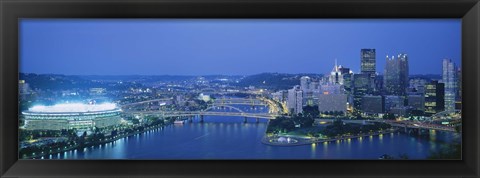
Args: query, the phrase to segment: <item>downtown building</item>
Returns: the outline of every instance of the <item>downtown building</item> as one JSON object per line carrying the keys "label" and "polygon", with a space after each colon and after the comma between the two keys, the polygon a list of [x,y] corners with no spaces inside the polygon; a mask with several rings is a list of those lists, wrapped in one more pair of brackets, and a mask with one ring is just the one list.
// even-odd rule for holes
{"label": "downtown building", "polygon": [[455,109],[457,110],[461,110],[462,108],[462,72],[461,67],[458,67],[457,76],[457,91],[456,100]]}
{"label": "downtown building", "polygon": [[403,97],[394,95],[386,95],[385,98],[385,102],[384,107],[385,105],[384,111],[388,113],[391,113],[391,110],[395,108],[400,108],[404,107],[404,102],[405,102]]}
{"label": "downtown building", "polygon": [[337,61],[335,59],[335,63],[334,67],[330,73],[328,77],[328,82],[323,83],[320,87],[319,90],[322,86],[325,87],[325,85],[342,85],[343,87],[343,93],[350,95],[352,91],[353,85],[353,73],[350,69],[341,65],[337,65]]}
{"label": "downtown building", "polygon": [[370,75],[366,74],[354,74],[353,77],[353,93],[352,91],[353,99],[353,107],[355,111],[359,112],[361,109],[362,102],[363,96],[364,96],[371,93],[371,86],[370,79]]}
{"label": "downtown building", "polygon": [[[351,74],[354,73],[348,68],[346,68],[340,65],[337,65],[337,61],[335,59],[335,63],[334,67],[331,72],[329,78],[329,83],[334,84],[339,84],[344,85],[345,83],[346,78],[351,78]],[[346,76],[347,75],[349,76]]]}
{"label": "downtown building", "polygon": [[408,58],[406,54],[399,54],[396,59],[393,55],[391,58],[388,55],[386,58],[386,62],[384,74],[384,89],[387,95],[406,96],[406,90],[409,84],[409,76]]}
{"label": "downtown building", "polygon": [[375,114],[380,114],[384,113],[385,101],[383,96],[379,96],[367,95],[362,97],[361,106],[361,111],[366,114],[368,115]]}
{"label": "downtown building", "polygon": [[425,110],[425,98],[423,94],[411,94],[413,95],[408,95],[407,99],[408,105],[408,107],[412,110],[416,111],[423,114]]}
{"label": "downtown building", "polygon": [[376,54],[375,49],[361,49],[360,55],[361,59],[360,63],[361,67],[360,72],[361,74],[365,74],[369,76],[370,89],[369,93],[373,93],[381,88],[376,88],[376,80],[377,76],[376,71]]}
{"label": "downtown building", "polygon": [[324,93],[320,93],[318,96],[318,109],[320,113],[331,112],[340,112],[344,114],[346,114],[347,108],[347,95],[346,95],[342,93],[335,94]]}
{"label": "downtown building", "polygon": [[361,72],[363,74],[367,74],[371,80],[372,82],[375,78],[376,74],[376,54],[375,49],[361,49]]}
{"label": "downtown building", "polygon": [[312,81],[310,77],[306,76],[302,76],[300,79],[300,89],[305,92],[308,92],[310,89],[310,85],[311,81]]}
{"label": "downtown building", "polygon": [[413,92],[420,94],[424,94],[425,92],[425,86],[427,82],[427,80],[426,79],[418,78],[414,78],[409,80],[409,87],[412,91]]}
{"label": "downtown building", "polygon": [[457,68],[455,64],[449,59],[444,59],[443,61],[442,80],[445,85],[445,89],[444,87],[445,93],[445,104],[444,102],[445,107],[445,111],[455,111],[455,103],[457,96],[458,85],[457,84]]}
{"label": "downtown building", "polygon": [[311,78],[307,76],[302,76],[300,79],[300,90],[302,90],[303,97],[302,98],[302,105],[306,105],[313,106],[315,102],[317,99],[315,95],[315,93],[317,93],[319,88],[319,84],[317,81],[313,81],[312,78]]}
{"label": "downtown building", "polygon": [[347,96],[344,92],[342,88],[343,88],[343,86],[339,84],[327,84],[325,85],[321,85],[320,90],[317,95],[318,101],[318,108],[320,112],[320,113],[331,112],[340,112],[344,114],[346,113],[347,109]]}
{"label": "downtown building", "polygon": [[444,111],[445,106],[444,101],[444,94],[445,90],[444,87],[444,83],[440,83],[437,81],[432,81],[430,82],[425,84],[425,112],[427,115],[431,115]]}
{"label": "downtown building", "polygon": [[302,91],[300,86],[296,85],[298,86],[295,86],[291,89],[288,90],[287,109],[288,107],[289,113],[295,114],[298,114],[303,112],[303,91]]}

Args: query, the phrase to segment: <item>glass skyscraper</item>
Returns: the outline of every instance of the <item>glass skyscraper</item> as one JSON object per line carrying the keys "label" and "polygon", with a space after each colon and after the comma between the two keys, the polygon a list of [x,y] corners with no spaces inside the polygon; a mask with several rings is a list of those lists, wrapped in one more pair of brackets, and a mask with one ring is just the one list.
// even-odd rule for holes
{"label": "glass skyscraper", "polygon": [[389,95],[401,96],[405,96],[406,94],[406,90],[409,84],[409,80],[408,75],[409,77],[408,57],[407,54],[399,54],[396,60],[394,56],[391,57],[391,59],[388,55],[386,58],[386,62],[384,76],[384,86],[385,92]]}
{"label": "glass skyscraper", "polygon": [[453,62],[449,59],[444,59],[443,62],[443,69],[442,78],[443,82],[445,85],[445,110],[448,111],[454,111],[455,109],[455,101],[457,93],[457,80],[456,76],[457,72],[457,68],[454,62]]}
{"label": "glass skyscraper", "polygon": [[373,81],[375,77],[376,73],[376,54],[375,49],[361,49],[361,73],[364,74],[368,74],[372,80]]}
{"label": "glass skyscraper", "polygon": [[354,109],[358,111],[359,110],[361,109],[362,99],[362,97],[369,93],[370,89],[370,76],[367,74],[354,74],[353,77],[353,103]]}

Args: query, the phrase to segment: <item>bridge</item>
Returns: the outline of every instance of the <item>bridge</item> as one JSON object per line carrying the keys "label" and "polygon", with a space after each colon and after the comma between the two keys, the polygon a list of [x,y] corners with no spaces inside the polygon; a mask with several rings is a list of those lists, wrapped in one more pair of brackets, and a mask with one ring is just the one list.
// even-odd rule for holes
{"label": "bridge", "polygon": [[[360,124],[364,124],[371,123],[371,120],[342,120],[343,123],[349,123]],[[316,122],[319,122],[332,123],[336,120],[334,119],[315,119]]]}
{"label": "bridge", "polygon": [[226,112],[204,111],[127,111],[126,113],[132,114],[153,115],[161,117],[174,117],[195,116],[230,116],[239,117],[252,118],[273,119],[282,115],[278,115],[263,113],[255,113],[233,112]]}
{"label": "bridge", "polygon": [[441,125],[435,124],[420,123],[416,124],[412,123],[396,122],[386,122],[394,127],[398,127],[405,128],[405,130],[410,129],[422,129],[435,130],[451,132],[455,132],[455,128]]}
{"label": "bridge", "polygon": [[[342,120],[342,122],[347,123],[361,124],[374,123],[376,122],[381,123],[385,123],[389,124],[393,127],[395,127],[404,128],[405,130],[412,129],[423,130],[421,129],[431,130],[435,130],[451,132],[455,132],[455,128],[436,124],[418,123],[399,122],[395,121],[377,120]],[[334,119],[315,119],[316,122],[325,122],[329,123],[334,121]]]}
{"label": "bridge", "polygon": [[218,99],[214,99],[213,102],[214,104],[218,104],[218,103],[222,104],[239,105],[249,105],[256,106],[261,105],[266,106],[267,104],[260,100],[255,98],[220,98]]}
{"label": "bridge", "polygon": [[162,98],[160,99],[156,99],[143,101],[137,102],[126,104],[121,105],[121,108],[131,107],[132,106],[144,104],[148,104],[158,102],[158,103],[163,102],[169,101],[173,99],[171,98]]}
{"label": "bridge", "polygon": [[[205,109],[200,111],[165,111],[157,110],[145,111],[123,110],[127,114],[135,114],[148,115],[152,115],[160,117],[180,117],[199,116],[201,117],[201,121],[203,121],[203,116],[227,116],[240,117],[244,117],[244,121],[245,123],[247,118],[256,118],[258,123],[258,119],[273,119],[283,115],[268,113],[252,113],[246,112],[239,108],[231,105],[232,103],[226,104],[217,103],[209,106]],[[226,108],[236,111],[237,112],[225,112],[211,111],[218,108],[219,107]],[[234,104],[247,104],[245,103],[233,103]],[[262,104],[263,107],[267,105]]]}
{"label": "bridge", "polygon": [[[240,105],[244,105],[263,106],[268,106],[264,102],[258,99],[254,98],[222,98],[218,99],[215,99],[213,100],[213,104],[219,104]],[[121,105],[122,108],[130,107],[132,106],[144,104],[159,103],[169,101],[170,101],[174,98],[161,98],[159,99],[147,100],[143,101],[125,104]]]}

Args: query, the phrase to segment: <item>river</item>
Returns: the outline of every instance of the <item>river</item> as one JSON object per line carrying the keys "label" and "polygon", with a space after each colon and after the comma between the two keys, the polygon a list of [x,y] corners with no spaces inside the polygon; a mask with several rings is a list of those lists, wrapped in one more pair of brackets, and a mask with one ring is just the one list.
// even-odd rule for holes
{"label": "river", "polygon": [[[346,141],[296,146],[271,146],[260,143],[267,126],[267,120],[260,118],[260,123],[256,123],[254,119],[248,119],[248,123],[243,123],[243,117],[205,116],[204,123],[199,122],[199,118],[195,118],[191,123],[171,125],[144,133],[120,139],[114,142],[88,148],[51,155],[46,158],[55,159],[109,159],[172,160],[181,159],[185,160],[204,159],[376,159],[385,153],[395,157],[401,154],[407,154],[410,159],[425,159],[429,154],[431,150],[438,150],[445,143],[460,138],[459,134],[440,132],[431,132],[430,136],[425,137],[411,136],[400,133],[385,134],[380,136],[365,137],[361,139],[357,138]],[[259,108],[255,109],[244,107],[254,112],[266,112],[266,108]]]}

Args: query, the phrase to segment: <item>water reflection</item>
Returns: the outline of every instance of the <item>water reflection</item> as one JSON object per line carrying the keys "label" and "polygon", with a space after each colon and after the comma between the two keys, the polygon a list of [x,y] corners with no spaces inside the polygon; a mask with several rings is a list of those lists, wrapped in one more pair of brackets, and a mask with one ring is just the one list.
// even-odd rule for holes
{"label": "water reflection", "polygon": [[[401,153],[406,153],[410,159],[422,159],[426,157],[431,149],[436,150],[444,143],[448,143],[455,139],[459,139],[460,135],[436,131],[425,137],[410,136],[398,133],[385,134],[377,136],[369,136],[350,139],[299,146],[283,147],[263,145],[261,141],[267,125],[267,120],[261,118],[258,124],[255,119],[248,119],[248,123],[244,124],[242,117],[204,116],[204,123],[200,123],[200,117],[193,118],[193,122],[187,122],[182,125],[171,125],[142,134],[129,137],[86,150],[77,150],[65,152],[51,158],[72,159],[313,159],[375,159],[384,154],[389,154],[395,156]],[[256,112],[265,112],[260,109]]]}

